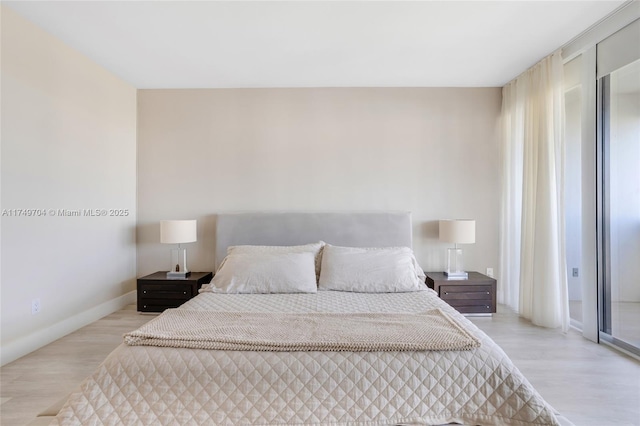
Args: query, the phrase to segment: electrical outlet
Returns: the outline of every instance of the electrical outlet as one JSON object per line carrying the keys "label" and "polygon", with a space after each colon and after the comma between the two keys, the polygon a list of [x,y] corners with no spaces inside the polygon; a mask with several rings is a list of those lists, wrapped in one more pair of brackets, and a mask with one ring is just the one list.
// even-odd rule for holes
{"label": "electrical outlet", "polygon": [[32,312],[32,315],[36,315],[36,314],[40,313],[41,307],[41,303],[39,298],[37,298],[32,300],[31,308]]}
{"label": "electrical outlet", "polygon": [[579,268],[573,268],[572,271],[572,276],[575,277],[579,277]]}
{"label": "electrical outlet", "polygon": [[491,268],[487,267],[486,270],[486,275],[493,278],[494,276],[494,272],[493,268]]}

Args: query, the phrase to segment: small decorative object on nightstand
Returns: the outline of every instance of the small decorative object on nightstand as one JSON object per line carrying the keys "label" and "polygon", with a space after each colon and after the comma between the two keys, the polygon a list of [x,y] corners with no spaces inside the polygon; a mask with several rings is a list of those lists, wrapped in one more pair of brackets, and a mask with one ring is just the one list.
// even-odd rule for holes
{"label": "small decorative object on nightstand", "polygon": [[466,314],[490,314],[496,312],[496,280],[492,278],[477,272],[468,272],[468,278],[460,280],[451,280],[442,272],[426,272],[427,277],[426,282],[429,288],[434,289],[438,294],[440,298],[449,304],[461,313]]}
{"label": "small decorative object on nightstand", "polygon": [[137,279],[137,310],[141,312],[161,312],[168,308],[175,308],[197,295],[201,286],[210,282],[213,276],[213,272],[192,272],[189,277],[182,279],[168,279],[166,271],[161,271]]}
{"label": "small decorative object on nightstand", "polygon": [[171,250],[171,270],[166,273],[166,279],[182,279],[188,277],[190,273],[187,267],[186,249],[180,247],[181,243],[197,242],[197,224],[196,220],[162,220],[160,223],[160,235],[161,243],[168,244],[178,244],[177,248]]}
{"label": "small decorative object on nightstand", "polygon": [[450,279],[464,279],[468,278],[468,274],[464,271],[463,260],[463,254],[462,249],[457,247],[458,244],[471,244],[475,243],[475,220],[439,220],[439,240],[445,242],[454,243],[454,248],[449,248],[447,254],[447,268],[444,274]]}

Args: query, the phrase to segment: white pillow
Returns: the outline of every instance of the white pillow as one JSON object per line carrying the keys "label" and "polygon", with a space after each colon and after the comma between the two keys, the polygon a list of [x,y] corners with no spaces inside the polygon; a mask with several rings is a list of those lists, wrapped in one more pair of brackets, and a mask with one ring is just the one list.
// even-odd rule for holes
{"label": "white pillow", "polygon": [[233,253],[226,256],[211,282],[210,291],[218,293],[317,293],[317,286],[315,268],[315,255],[309,252],[297,253]]}
{"label": "white pillow", "polygon": [[326,244],[323,249],[322,264],[319,282],[319,290],[332,290],[374,293],[422,291],[427,289],[424,279],[424,273],[418,265],[411,249],[406,247],[370,248],[339,247]]}
{"label": "white pillow", "polygon": [[[313,253],[315,260],[316,281],[319,276],[320,272],[322,250],[325,244],[322,240],[318,242],[303,245],[289,246],[274,246],[252,245],[247,245],[229,246],[227,249],[227,255],[243,253],[244,254],[265,254],[270,253],[274,254],[279,253],[304,253],[308,252]],[[218,268],[218,271],[224,265],[224,259]]]}

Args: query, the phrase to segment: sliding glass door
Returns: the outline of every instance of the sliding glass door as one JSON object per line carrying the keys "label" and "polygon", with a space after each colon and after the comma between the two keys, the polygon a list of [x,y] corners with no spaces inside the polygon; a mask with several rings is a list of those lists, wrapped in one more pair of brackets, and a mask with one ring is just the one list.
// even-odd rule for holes
{"label": "sliding glass door", "polygon": [[600,338],[627,350],[640,355],[640,58],[599,77],[598,83],[600,104],[599,177],[599,237],[600,253],[599,257],[600,293]]}
{"label": "sliding glass door", "polygon": [[598,110],[598,137],[597,174],[599,187],[598,192],[598,238],[599,338],[640,356],[640,20],[637,20],[601,42],[597,46]]}
{"label": "sliding glass door", "polygon": [[581,264],[582,250],[582,193],[579,189],[582,185],[582,124],[583,92],[582,75],[583,65],[582,56],[578,56],[564,65],[565,101],[565,173],[564,177],[565,187],[565,224],[566,257],[568,270],[567,276],[570,316],[571,324],[578,329],[582,329],[583,317],[583,304]]}

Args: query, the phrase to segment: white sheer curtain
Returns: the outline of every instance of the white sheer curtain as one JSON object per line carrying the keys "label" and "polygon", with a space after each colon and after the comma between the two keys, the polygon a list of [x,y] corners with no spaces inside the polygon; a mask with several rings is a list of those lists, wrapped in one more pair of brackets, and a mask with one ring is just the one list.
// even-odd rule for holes
{"label": "white sheer curtain", "polygon": [[502,122],[502,157],[503,163],[501,237],[501,288],[498,294],[499,302],[506,304],[537,325],[554,328],[560,326],[566,332],[569,324],[569,317],[564,232],[564,130],[564,97],[562,56],[557,52],[543,60],[503,87]]}

